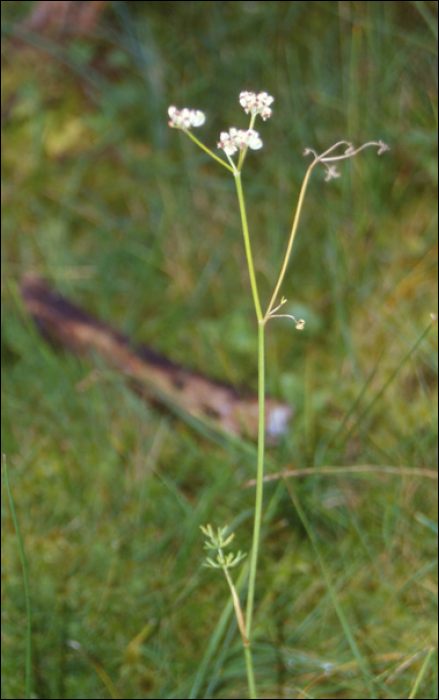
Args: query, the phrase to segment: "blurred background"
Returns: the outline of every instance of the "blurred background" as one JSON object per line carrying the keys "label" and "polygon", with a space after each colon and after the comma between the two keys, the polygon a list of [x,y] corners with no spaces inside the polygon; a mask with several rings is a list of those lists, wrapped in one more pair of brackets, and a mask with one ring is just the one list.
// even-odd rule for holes
{"label": "blurred background", "polygon": [[[296,409],[287,435],[268,451],[267,471],[344,466],[343,474],[316,474],[268,483],[255,620],[255,665],[261,698],[406,698],[418,680],[419,697],[437,698],[436,642],[437,434],[437,329],[430,315],[437,312],[437,2],[262,2],[2,2],[2,451],[6,456],[29,569],[32,610],[33,697],[231,698],[246,695],[245,664],[233,619],[229,616],[218,645],[207,647],[229,597],[225,580],[201,566],[204,554],[199,524],[228,525],[236,532],[237,548],[250,548],[254,491],[244,485],[255,473],[253,443],[215,438],[183,416],[146,404],[125,385],[123,377],[102,367],[97,381],[87,381],[95,365],[53,349],[37,334],[22,304],[18,282],[25,271],[41,275],[69,299],[139,341],[211,378],[257,389],[256,329],[233,178],[181,133],[168,127],[168,105],[202,109],[207,122],[195,135],[213,149],[222,130],[249,124],[239,104],[240,90],[266,91],[275,97],[273,118],[257,124],[265,148],[247,156],[243,180],[262,306],[266,306],[278,276],[301,183],[308,164],[303,148],[323,151],[342,138],[358,144],[382,138],[392,149],[378,158],[372,148],[339,167],[341,177],[326,184],[323,169],[314,171],[284,287],[287,312],[307,320],[302,334],[285,318],[267,326],[267,391]],[[25,614],[21,568],[9,505],[2,495],[2,698],[22,697],[24,692]],[[334,592],[364,661],[358,664],[334,605]],[[368,464],[377,471],[347,471]]]}

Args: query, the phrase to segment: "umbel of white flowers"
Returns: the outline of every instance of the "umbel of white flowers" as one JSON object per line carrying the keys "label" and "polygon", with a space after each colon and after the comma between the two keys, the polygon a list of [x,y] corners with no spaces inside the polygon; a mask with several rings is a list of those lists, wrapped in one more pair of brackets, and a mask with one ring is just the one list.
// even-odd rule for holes
{"label": "umbel of white flowers", "polygon": [[248,147],[254,150],[262,149],[263,143],[259,136],[258,132],[252,129],[244,130],[238,130],[232,126],[228,132],[221,132],[218,148],[221,148],[228,156],[232,156],[240,149],[242,150]]}
{"label": "umbel of white flowers", "polygon": [[[228,132],[221,132],[218,147],[224,151],[227,156],[232,156],[239,150],[243,150],[249,148],[257,150],[264,146],[258,132],[251,128],[244,130],[231,127]],[[264,121],[272,115],[272,110],[270,107],[275,98],[264,92],[257,94],[253,92],[245,91],[240,92],[240,103],[246,113],[252,115],[252,122],[257,115],[260,115]],[[178,128],[184,130],[189,130],[193,127],[201,126],[205,121],[205,117],[204,113],[198,110],[185,108],[180,110],[173,106],[169,106],[168,113],[171,120],[167,123],[173,128]]]}
{"label": "umbel of white flowers", "polygon": [[185,108],[179,111],[175,106],[169,106],[168,111],[170,119],[168,123],[170,127],[183,129],[184,130],[188,130],[192,127],[198,127],[205,123],[205,114],[199,110]]}
{"label": "umbel of white flowers", "polygon": [[240,94],[240,103],[246,113],[249,113],[255,116],[259,114],[264,121],[272,115],[272,110],[269,106],[274,101],[274,97],[271,96],[264,92],[257,94],[253,92],[243,91]]}

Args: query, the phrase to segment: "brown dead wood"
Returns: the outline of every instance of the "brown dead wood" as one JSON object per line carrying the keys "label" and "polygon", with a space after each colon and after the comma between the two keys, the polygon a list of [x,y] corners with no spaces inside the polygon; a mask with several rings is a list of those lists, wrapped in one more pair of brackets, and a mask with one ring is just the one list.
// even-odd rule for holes
{"label": "brown dead wood", "polygon": [[[41,333],[48,339],[77,355],[91,358],[94,354],[103,359],[108,366],[119,371],[133,382],[137,390],[147,399],[167,406],[171,405],[223,432],[249,437],[255,440],[258,429],[258,402],[256,394],[239,391],[230,385],[213,380],[201,374],[185,368],[169,360],[148,347],[143,346],[135,348],[128,337],[116,331],[76,306],[60,295],[38,276],[27,274],[22,278],[21,289],[24,303]],[[286,432],[292,413],[291,407],[286,403],[266,397],[266,434],[269,441],[274,442]]]}

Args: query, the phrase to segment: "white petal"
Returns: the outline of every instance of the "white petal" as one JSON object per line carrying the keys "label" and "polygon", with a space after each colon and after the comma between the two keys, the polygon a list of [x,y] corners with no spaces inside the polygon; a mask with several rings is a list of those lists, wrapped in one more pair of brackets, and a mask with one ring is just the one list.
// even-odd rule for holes
{"label": "white petal", "polygon": [[192,126],[197,127],[202,125],[205,121],[205,116],[203,112],[199,110],[193,110],[192,119]]}

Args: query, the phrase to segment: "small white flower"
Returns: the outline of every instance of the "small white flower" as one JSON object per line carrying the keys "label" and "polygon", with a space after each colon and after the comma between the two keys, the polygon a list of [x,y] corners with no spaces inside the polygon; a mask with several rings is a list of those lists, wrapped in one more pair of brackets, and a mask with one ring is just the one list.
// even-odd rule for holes
{"label": "small white flower", "polygon": [[247,114],[250,113],[253,115],[259,114],[264,121],[272,115],[272,110],[269,105],[274,101],[274,97],[271,96],[264,92],[257,94],[253,92],[243,91],[240,94],[240,103]]}
{"label": "small white flower", "polygon": [[264,145],[258,133],[254,129],[244,130],[238,130],[232,126],[228,132],[222,132],[220,136],[220,140],[217,147],[223,149],[226,154],[230,156],[235,154],[239,148],[242,150],[248,148],[255,150],[259,149]]}
{"label": "small white flower", "polygon": [[232,127],[229,132],[221,132],[220,136],[220,140],[217,147],[222,149],[229,156],[233,155],[238,151],[238,147],[235,143],[234,138],[237,131],[236,129]]}
{"label": "small white flower", "polygon": [[242,137],[244,144],[254,150],[258,150],[258,149],[262,148],[263,144],[262,140],[260,138],[259,133],[252,129],[250,129],[243,133]]}
{"label": "small white flower", "polygon": [[168,113],[171,120],[167,123],[170,127],[183,129],[187,130],[193,127],[201,126],[205,121],[205,117],[204,113],[198,110],[185,108],[179,111],[175,106],[169,106]]}

